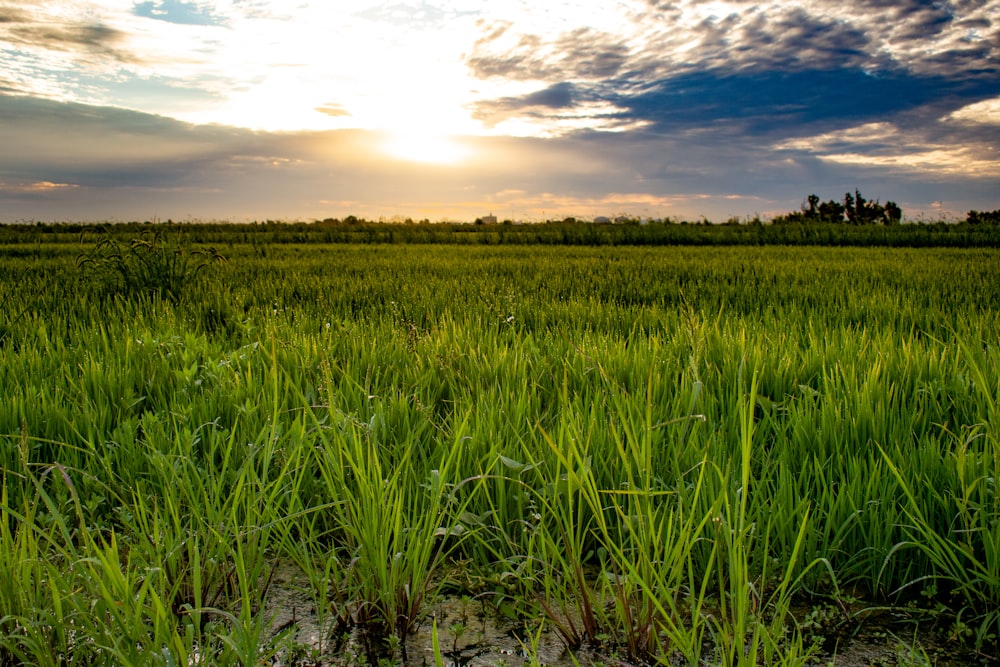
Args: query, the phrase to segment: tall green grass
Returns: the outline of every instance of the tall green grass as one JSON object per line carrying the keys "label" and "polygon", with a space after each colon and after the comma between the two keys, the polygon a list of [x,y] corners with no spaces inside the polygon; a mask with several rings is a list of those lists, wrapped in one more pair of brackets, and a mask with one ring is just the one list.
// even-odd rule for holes
{"label": "tall green grass", "polygon": [[1000,394],[1000,284],[994,251],[752,248],[520,248],[403,246],[267,246],[234,243],[219,250],[229,261],[198,272],[178,299],[108,290],[103,277],[76,272],[74,249],[4,259],[0,292],[27,305],[4,320],[0,366],[0,661],[15,664],[249,664],[296,655],[288,634],[273,627],[266,607],[274,568],[293,562],[307,578],[330,652],[338,634],[358,627],[372,642],[371,659],[402,660],[434,599],[446,589],[480,597],[501,617],[557,632],[571,650],[585,648],[648,664],[805,664],[812,652],[790,611],[792,598],[852,592],[878,605],[941,604],[956,635],[985,652],[996,648],[1000,600],[997,399]]}

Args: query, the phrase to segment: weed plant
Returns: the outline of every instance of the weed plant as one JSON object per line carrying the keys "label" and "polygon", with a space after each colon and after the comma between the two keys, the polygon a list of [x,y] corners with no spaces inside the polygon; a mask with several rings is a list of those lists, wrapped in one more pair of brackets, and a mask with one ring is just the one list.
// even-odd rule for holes
{"label": "weed plant", "polygon": [[213,247],[205,249],[192,249],[184,244],[182,237],[172,238],[157,228],[123,242],[111,234],[106,234],[90,249],[78,257],[77,269],[87,274],[97,283],[98,287],[107,293],[132,295],[145,294],[178,302],[186,288],[190,288],[198,274],[213,262],[224,262],[225,258]]}
{"label": "weed plant", "polygon": [[585,248],[382,245],[266,245],[232,242],[211,273],[181,271],[184,299],[154,288],[98,294],[75,260],[96,248],[56,245],[2,259],[0,293],[9,304],[0,368],[0,664],[260,664],[289,655],[290,635],[273,627],[267,606],[274,567],[291,561],[303,572],[326,628],[327,659],[343,633],[355,628],[372,639],[371,661],[415,659],[410,640],[444,585],[489,602],[499,616],[559,633],[567,646],[643,664],[805,664],[815,652],[790,611],[792,598],[853,592],[880,606],[924,604],[946,618],[955,640],[996,655],[1000,604],[1000,440],[996,431],[1000,390],[1000,287],[995,250],[822,248]]}

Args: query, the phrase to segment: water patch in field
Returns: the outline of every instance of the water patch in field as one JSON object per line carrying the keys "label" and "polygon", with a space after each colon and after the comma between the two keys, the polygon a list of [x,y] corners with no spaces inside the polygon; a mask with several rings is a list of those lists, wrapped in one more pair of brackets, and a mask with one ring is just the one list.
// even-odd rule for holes
{"label": "water patch in field", "polygon": [[446,666],[463,667],[507,666],[518,667],[539,663],[556,667],[570,667],[574,664],[558,634],[547,630],[538,632],[524,624],[500,623],[482,602],[467,597],[443,596],[428,607],[418,626],[407,639],[404,659],[402,647],[394,648],[381,637],[373,637],[362,626],[345,627],[332,618],[322,618],[316,612],[316,603],[309,590],[309,579],[293,565],[281,565],[275,570],[269,590],[265,613],[272,617],[272,632],[284,646],[279,664],[342,667],[383,663],[416,667],[435,664],[433,633],[436,622],[440,655]]}
{"label": "water patch in field", "polygon": [[[272,633],[281,646],[274,667],[360,667],[364,665],[398,665],[406,667],[435,666],[434,629],[436,623],[438,651],[445,667],[526,667],[530,665],[565,667],[597,664],[620,667],[633,666],[612,650],[584,647],[570,653],[559,635],[533,618],[517,623],[498,617],[487,604],[472,597],[446,595],[429,605],[419,624],[407,639],[405,647],[395,647],[382,636],[357,625],[346,625],[328,615],[319,617],[307,577],[293,565],[280,565],[274,572],[264,612],[271,616]],[[817,666],[852,667],[935,666],[946,667],[998,664],[988,656],[978,655],[946,641],[933,627],[919,625],[902,610],[883,609],[866,611],[859,601],[842,623],[826,628],[816,640],[817,651],[809,664]],[[809,616],[810,607],[799,607],[793,611],[801,626]],[[709,659],[713,653],[707,645],[703,655]],[[679,657],[670,664],[684,665]]]}

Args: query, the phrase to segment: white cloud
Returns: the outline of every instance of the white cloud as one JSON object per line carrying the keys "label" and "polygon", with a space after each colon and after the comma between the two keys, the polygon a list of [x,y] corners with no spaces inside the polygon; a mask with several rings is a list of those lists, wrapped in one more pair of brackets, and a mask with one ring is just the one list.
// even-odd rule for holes
{"label": "white cloud", "polygon": [[993,179],[1000,178],[1000,163],[994,159],[983,159],[977,155],[978,151],[969,147],[939,147],[926,149],[915,152],[884,155],[874,155],[867,153],[832,153],[821,156],[824,160],[839,164],[863,167],[877,167],[888,168],[898,171],[913,171],[932,175],[953,177],[958,176]]}
{"label": "white cloud", "polygon": [[[918,173],[930,176],[988,179],[1000,177],[1000,163],[991,146],[985,146],[976,134],[966,138],[947,132],[947,128],[922,127],[905,129],[888,122],[876,122],[815,136],[786,140],[775,144],[774,149],[807,152],[826,162],[861,167],[878,167],[889,171]],[[959,121],[971,114],[982,119],[983,109],[994,109],[995,100],[968,106],[957,112]],[[945,132],[946,142],[933,137],[938,132]],[[946,120],[955,118],[956,114],[951,114]]]}
{"label": "white cloud", "polygon": [[902,135],[896,125],[886,122],[873,122],[838,131],[825,133],[810,137],[792,139],[780,142],[774,148],[781,150],[799,150],[817,152],[829,151],[839,146],[877,145],[882,146],[899,143]]}
{"label": "white cloud", "polygon": [[944,120],[956,121],[961,123],[989,125],[1000,125],[1000,97],[993,97],[995,98],[985,100],[965,106],[949,114]]}

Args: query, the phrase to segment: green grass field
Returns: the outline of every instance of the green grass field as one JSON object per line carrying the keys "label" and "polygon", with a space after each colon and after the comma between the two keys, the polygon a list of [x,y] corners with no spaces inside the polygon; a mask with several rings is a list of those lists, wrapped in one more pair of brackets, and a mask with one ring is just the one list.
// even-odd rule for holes
{"label": "green grass field", "polygon": [[[220,236],[211,254],[147,234],[148,245],[31,241],[0,246],[0,665],[338,664],[414,661],[413,635],[441,596],[467,596],[510,625],[556,634],[571,652],[585,648],[620,664],[799,665],[823,650],[817,635],[851,626],[853,605],[895,609],[934,631],[942,644],[986,659],[1000,652],[1000,250],[951,248],[687,247],[270,243]],[[360,629],[378,650],[355,654],[297,645],[264,614],[277,563],[294,564],[330,637]],[[825,622],[801,608],[842,610]]]}

